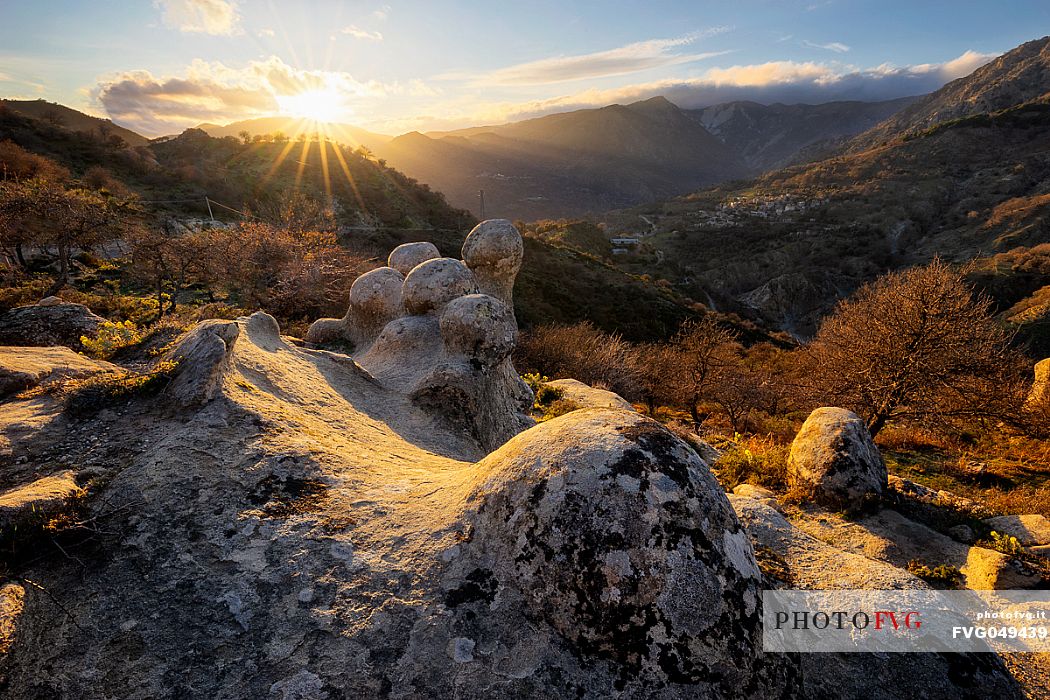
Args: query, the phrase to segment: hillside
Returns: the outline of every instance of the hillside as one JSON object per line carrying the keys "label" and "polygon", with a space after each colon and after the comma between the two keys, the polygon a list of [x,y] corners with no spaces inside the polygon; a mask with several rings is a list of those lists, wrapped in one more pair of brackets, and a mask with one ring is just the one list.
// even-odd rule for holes
{"label": "hillside", "polygon": [[1050,96],[1050,36],[1023,44],[981,67],[968,76],[952,81],[940,89],[920,99],[869,131],[857,137],[850,145],[850,150],[856,151],[929,128],[938,123],[977,114],[994,112],[1027,102],[1044,101]]}
{"label": "hillside", "polygon": [[113,142],[96,132],[75,132],[47,121],[8,111],[0,114],[0,140],[9,140],[32,152],[51,158],[79,177],[93,168],[104,168],[106,178],[114,178],[123,188],[157,204],[149,208],[159,216],[207,216],[206,196],[230,209],[217,208],[212,212],[221,220],[239,220],[235,211],[262,210],[295,190],[316,198],[335,197],[338,222],[345,226],[402,226],[426,228],[466,228],[474,221],[467,213],[450,207],[441,195],[362,154],[330,142],[284,143],[263,142],[244,145],[237,137],[215,138],[193,128],[174,138],[159,140],[135,147]]}
{"label": "hillside", "polygon": [[579,215],[671,196],[707,184],[741,176],[748,171],[742,160],[698,123],[662,97],[641,102],[558,114],[506,125],[424,135],[413,131],[376,148],[376,153],[398,168],[446,193],[452,203],[479,213],[478,190],[485,190],[486,214],[525,219]]}
{"label": "hillside", "polygon": [[753,102],[733,102],[685,112],[698,120],[709,131],[742,157],[751,168],[761,171],[787,166],[804,159],[810,160],[839,146],[847,139],[871,128],[912,103],[918,98],[907,97],[880,102],[842,101],[814,105],[800,104],[778,104],[764,105]]}
{"label": "hillside", "polygon": [[16,100],[0,99],[0,105],[25,116],[46,121],[50,124],[70,130],[94,133],[104,137],[115,135],[119,137],[129,146],[142,146],[150,142],[147,138],[131,130],[115,124],[110,120],[91,116],[62,105],[41,100]]}
{"label": "hillside", "polygon": [[[937,256],[959,264],[1038,245],[1050,239],[1046,200],[1050,189],[1050,107],[1039,99],[960,119],[956,117],[922,131],[894,132],[903,122],[895,116],[859,139],[872,139],[874,134],[897,134],[883,145],[773,172],[747,184],[710,189],[658,205],[625,211],[607,217],[612,230],[638,231],[649,227],[639,216],[656,223],[646,250],[623,263],[631,271],[666,275],[684,293],[700,299],[707,294],[730,305],[741,304],[770,323],[801,336],[808,336],[836,300],[883,271],[925,262]],[[1045,41],[1025,44],[967,78],[950,84],[936,100],[944,103],[949,95],[983,95],[998,107],[1010,95],[1044,95],[1050,88],[1050,82],[1035,62],[1046,60]],[[1050,282],[1046,271],[1025,278],[1024,284],[1003,281],[1002,275],[1012,276],[1009,267],[999,269],[995,285],[989,276],[979,277],[1004,312]],[[908,108],[938,114],[931,98]],[[986,90],[992,73],[1010,78]],[[1035,355],[1050,349],[1029,335]]]}
{"label": "hillside", "polygon": [[279,132],[294,140],[302,133],[314,137],[318,134],[325,135],[332,140],[355,148],[361,146],[371,149],[380,144],[389,141],[391,137],[371,132],[356,126],[344,123],[323,122],[291,117],[275,116],[237,121],[223,125],[204,123],[196,127],[211,136],[219,138],[230,136],[241,138],[241,132],[247,131],[251,136],[275,134]]}

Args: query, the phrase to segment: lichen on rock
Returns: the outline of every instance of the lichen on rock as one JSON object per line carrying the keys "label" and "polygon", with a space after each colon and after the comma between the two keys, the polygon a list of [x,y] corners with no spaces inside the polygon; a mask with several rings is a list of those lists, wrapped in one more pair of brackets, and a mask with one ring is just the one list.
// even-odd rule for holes
{"label": "lichen on rock", "polygon": [[885,491],[888,477],[884,462],[862,419],[844,408],[823,407],[814,410],[805,421],[791,445],[788,462],[788,480],[794,486],[810,492],[819,503],[834,508],[858,509],[880,498]]}

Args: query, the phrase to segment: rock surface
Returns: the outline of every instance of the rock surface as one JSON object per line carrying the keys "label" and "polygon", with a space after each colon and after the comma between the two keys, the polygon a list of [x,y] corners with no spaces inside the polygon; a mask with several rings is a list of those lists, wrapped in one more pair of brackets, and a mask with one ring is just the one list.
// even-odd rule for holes
{"label": "rock surface", "polygon": [[0,345],[33,346],[63,345],[77,350],[82,349],[81,336],[94,337],[104,320],[90,311],[85,305],[64,302],[56,297],[49,297],[33,305],[15,307],[0,315]]}
{"label": "rock surface", "polygon": [[876,513],[853,520],[846,520],[830,514],[823,514],[798,518],[796,525],[813,536],[840,549],[904,568],[914,559],[932,567],[945,563],[960,568],[966,587],[979,590],[998,590],[1030,588],[1039,584],[1040,578],[1034,572],[1026,571],[1008,556],[987,548],[963,544],[890,509],[883,509]]}
{"label": "rock surface", "polygon": [[[358,279],[344,326],[358,348],[353,356],[292,345],[264,312],[234,321],[205,321],[183,337],[164,357],[178,366],[160,398],[74,428],[78,434],[109,434],[106,444],[127,447],[91,473],[104,490],[86,506],[120,536],[80,567],[65,559],[37,564],[25,575],[42,586],[27,590],[14,651],[0,663],[11,697],[403,697],[643,697],[775,697],[796,695],[801,681],[795,659],[761,653],[759,573],[748,537],[704,461],[674,434],[629,409],[585,409],[534,427],[524,413],[533,398],[509,362],[518,334],[509,301],[479,292],[473,266],[497,294],[508,291],[520,262],[509,226],[483,228],[462,261],[431,257],[415,264],[404,278],[391,266]],[[46,483],[76,489],[70,472],[28,488],[39,495]],[[359,310],[376,311],[371,326]]]}
{"label": "rock surface", "polygon": [[984,523],[997,532],[1016,538],[1023,547],[1038,546],[1050,544],[1050,520],[1039,514],[1023,514],[992,517],[985,519]]}
{"label": "rock surface", "polygon": [[[580,410],[516,435],[490,454],[473,438],[345,356],[295,347],[282,339],[270,317],[258,314],[232,323],[206,322],[180,342],[181,355],[207,359],[205,372],[188,363],[187,396],[212,396],[176,415],[129,413],[126,435],[110,436],[135,447],[116,464],[91,509],[118,515],[106,525],[122,535],[82,568],[64,558],[26,571],[63,606],[36,589],[27,589],[15,647],[1,663],[9,697],[446,697],[643,697],[656,690],[666,697],[779,697],[796,695],[800,681],[794,660],[760,653],[758,573],[750,544],[721,490],[697,454],[660,426],[632,411]],[[418,324],[441,340],[439,317],[411,316],[405,334]],[[482,362],[503,354],[481,350],[457,348]]]}
{"label": "rock surface", "polygon": [[[913,697],[953,699],[963,697],[1021,698],[1025,695],[1000,658],[991,654],[801,654],[804,698],[870,698],[885,700]],[[791,581],[772,581],[773,585],[798,589],[834,590],[838,589],[885,590],[928,589],[924,582],[898,567],[838,548],[807,534],[771,507],[749,497],[730,495],[730,500],[756,547],[768,550],[790,571]]]}
{"label": "rock surface", "polygon": [[817,501],[829,507],[857,509],[872,501],[877,501],[886,489],[887,475],[885,464],[864,423],[856,414],[842,408],[825,407],[814,410],[806,420],[791,445],[788,463],[788,479],[792,485],[811,492]]}
{"label": "rock surface", "polygon": [[562,391],[564,398],[584,408],[616,408],[626,410],[635,410],[631,404],[614,392],[595,388],[574,379],[559,379],[546,382],[546,384]]}
{"label": "rock surface", "polygon": [[32,347],[2,346],[0,350],[0,399],[31,388],[67,379],[81,379],[104,373],[123,373],[122,369],[108,362],[93,360],[62,346],[44,347]]}
{"label": "rock surface", "polygon": [[28,484],[8,490],[0,494],[0,536],[12,536],[17,529],[25,527],[32,522],[42,522],[65,509],[70,500],[83,493],[76,483],[73,471],[67,470],[56,474],[38,479]]}

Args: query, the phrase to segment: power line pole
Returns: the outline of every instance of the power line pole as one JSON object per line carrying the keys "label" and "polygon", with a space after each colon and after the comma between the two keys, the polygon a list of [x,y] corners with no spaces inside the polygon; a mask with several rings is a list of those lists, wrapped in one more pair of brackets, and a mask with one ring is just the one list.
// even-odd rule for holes
{"label": "power line pole", "polygon": [[480,212],[480,219],[484,221],[486,217],[485,216],[485,211],[484,190],[479,188]]}

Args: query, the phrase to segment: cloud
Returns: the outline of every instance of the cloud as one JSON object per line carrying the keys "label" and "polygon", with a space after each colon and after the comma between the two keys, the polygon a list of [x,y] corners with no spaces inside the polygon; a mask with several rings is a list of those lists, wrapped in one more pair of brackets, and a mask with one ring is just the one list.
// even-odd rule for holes
{"label": "cloud", "polygon": [[878,101],[932,92],[950,81],[968,74],[996,56],[968,51],[958,58],[939,64],[925,64],[907,67],[883,65],[865,69],[834,63],[780,61],[709,69],[696,78],[667,79],[608,89],[593,89],[539,100],[474,104],[464,102],[445,105],[445,109],[431,108],[421,116],[392,121],[385,125],[387,129],[453,129],[471,125],[501,123],[579,109],[594,108],[616,103],[624,104],[661,95],[683,108],[694,109],[731,101],[748,100],[768,104],[776,102],[814,104],[842,100]]}
{"label": "cloud", "polygon": [[240,68],[232,68],[218,62],[194,61],[181,76],[157,77],[147,71],[129,71],[101,79],[92,91],[92,98],[115,122],[149,135],[176,133],[203,122],[226,122],[281,113],[282,103],[288,104],[287,99],[305,92],[319,92],[329,96],[335,110],[345,113],[348,119],[361,103],[396,94],[419,95],[431,94],[421,82],[383,84],[375,81],[362,82],[345,72],[301,70],[288,65],[275,55],[264,60],[253,61]]}
{"label": "cloud", "polygon": [[275,35],[275,30],[268,28],[264,28],[257,31],[257,36],[261,38],[265,37],[266,38],[273,38]]}
{"label": "cloud", "polygon": [[821,49],[831,51],[837,53],[845,53],[850,51],[852,47],[839,42],[832,42],[824,44],[815,43],[807,40],[801,41],[801,45],[807,48]]}
{"label": "cloud", "polygon": [[517,64],[479,75],[446,74],[438,78],[451,80],[466,79],[475,85],[496,85],[511,86],[540,85],[628,74],[654,68],[695,62],[728,52],[686,53],[675,53],[675,49],[692,44],[700,38],[727,31],[726,27],[720,27],[700,33],[696,33],[673,39],[656,39],[633,43],[609,50],[580,55],[555,57]]}
{"label": "cloud", "polygon": [[184,32],[203,33],[211,35],[230,35],[242,33],[239,23],[240,19],[235,2],[224,0],[155,0],[154,6],[163,11],[162,18],[166,25]]}
{"label": "cloud", "polygon": [[341,30],[341,34],[346,34],[358,39],[373,41],[377,41],[378,42],[383,40],[383,35],[377,31],[368,31],[360,28],[355,25],[349,25]]}
{"label": "cloud", "polygon": [[391,8],[389,5],[384,4],[372,12],[371,16],[378,21],[384,21],[388,18]]}

